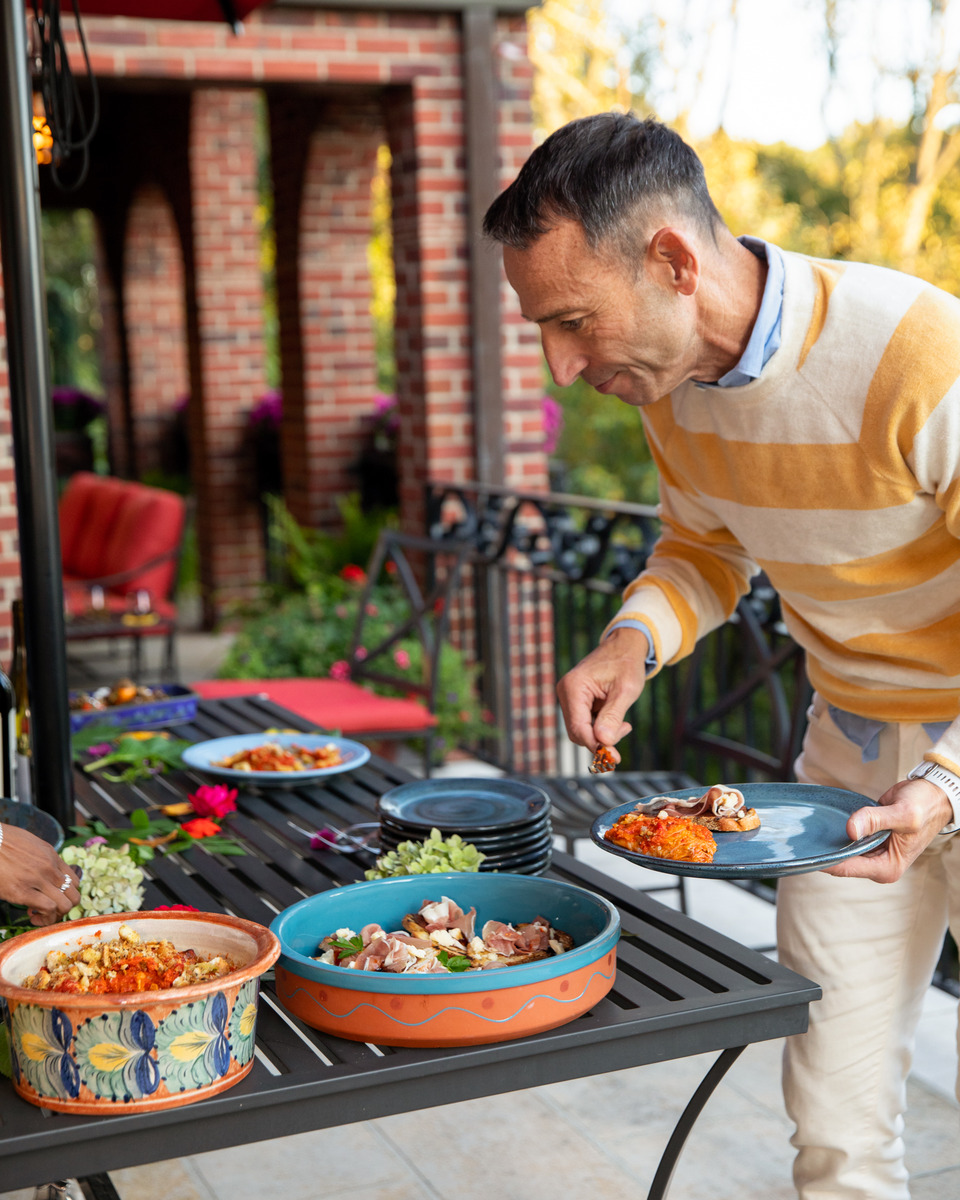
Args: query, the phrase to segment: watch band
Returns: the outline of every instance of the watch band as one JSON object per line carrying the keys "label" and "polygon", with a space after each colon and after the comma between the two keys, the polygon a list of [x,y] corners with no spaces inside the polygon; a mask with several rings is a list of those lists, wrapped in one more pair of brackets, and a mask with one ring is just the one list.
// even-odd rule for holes
{"label": "watch band", "polygon": [[949,800],[953,814],[953,820],[938,832],[942,834],[950,834],[960,830],[960,777],[935,762],[925,760],[908,773],[907,778],[912,779],[924,778],[942,788]]}

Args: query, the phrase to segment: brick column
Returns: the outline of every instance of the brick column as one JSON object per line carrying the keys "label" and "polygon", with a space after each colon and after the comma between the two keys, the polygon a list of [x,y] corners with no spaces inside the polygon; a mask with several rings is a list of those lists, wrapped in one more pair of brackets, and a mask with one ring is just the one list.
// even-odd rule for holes
{"label": "brick column", "polygon": [[383,138],[378,106],[358,100],[347,105],[310,103],[287,97],[271,101],[272,157],[276,203],[278,300],[284,406],[282,442],[285,499],[299,522],[313,526],[335,526],[339,519],[337,499],[359,486],[351,469],[361,450],[364,431],[363,418],[372,413],[376,382],[376,357],[370,308],[371,296],[368,251],[371,229],[371,185],[378,146]]}
{"label": "brick column", "polygon": [[147,186],[135,195],[128,218],[124,259],[124,313],[128,344],[130,380],[130,407],[133,426],[134,472],[137,476],[160,467],[163,441],[178,401],[189,392],[186,346],[183,257],[180,241],[169,204],[157,186]]}
{"label": "brick column", "polygon": [[264,571],[262,531],[250,464],[244,456],[248,412],[265,390],[261,248],[255,213],[258,202],[256,148],[257,95],[253,91],[200,88],[193,93],[190,129],[189,168],[193,202],[193,270],[188,289],[188,328],[191,387],[190,432],[205,624],[212,623],[221,599],[249,595]]}

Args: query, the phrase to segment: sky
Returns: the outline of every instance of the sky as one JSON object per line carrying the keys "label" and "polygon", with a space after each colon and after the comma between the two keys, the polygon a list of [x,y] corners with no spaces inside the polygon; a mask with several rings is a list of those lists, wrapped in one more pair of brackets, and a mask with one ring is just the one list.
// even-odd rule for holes
{"label": "sky", "polygon": [[[734,38],[728,15],[732,0],[607,0],[608,11],[619,25],[653,15],[665,19],[667,55],[657,73],[658,115],[668,122],[685,109],[690,111],[691,134],[699,138],[715,129],[722,109],[726,131],[733,137],[768,143],[783,140],[804,149],[814,148],[855,120],[867,120],[877,113],[905,122],[911,114],[911,90],[901,72],[907,64],[923,62],[928,50],[930,0],[837,0],[840,32],[837,80],[830,90],[822,0],[737,0],[738,28]],[[955,63],[960,56],[960,0],[948,0],[942,49]]]}

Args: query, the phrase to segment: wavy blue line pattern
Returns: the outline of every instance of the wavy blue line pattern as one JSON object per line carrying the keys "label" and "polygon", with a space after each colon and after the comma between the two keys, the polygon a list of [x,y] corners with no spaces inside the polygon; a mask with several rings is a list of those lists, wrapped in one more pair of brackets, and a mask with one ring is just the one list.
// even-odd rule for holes
{"label": "wavy blue line pattern", "polygon": [[501,1024],[511,1021],[538,999],[549,1000],[559,1004],[570,1004],[581,1000],[595,979],[599,978],[612,982],[615,972],[607,974],[597,969],[589,978],[579,994],[563,998],[547,993],[540,993],[527,999],[515,1012],[504,1017],[496,1018],[459,1006],[450,1005],[420,1021],[404,1021],[383,1009],[366,1002],[359,1003],[347,1012],[332,1012],[305,988],[297,987],[288,995],[289,999],[301,994],[330,1017],[336,1020],[343,1020],[364,1008],[370,1008],[379,1015],[388,1017],[398,1025],[410,1028],[417,1028],[428,1024],[436,1018],[451,1012],[461,1012],[472,1018],[478,1018],[491,1024]]}

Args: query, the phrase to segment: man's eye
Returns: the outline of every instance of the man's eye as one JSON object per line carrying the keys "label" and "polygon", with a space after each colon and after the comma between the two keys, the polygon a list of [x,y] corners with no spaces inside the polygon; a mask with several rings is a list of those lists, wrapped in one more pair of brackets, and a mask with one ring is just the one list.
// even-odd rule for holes
{"label": "man's eye", "polygon": [[582,325],[582,319],[566,319],[561,322],[561,327],[566,330],[579,330]]}

